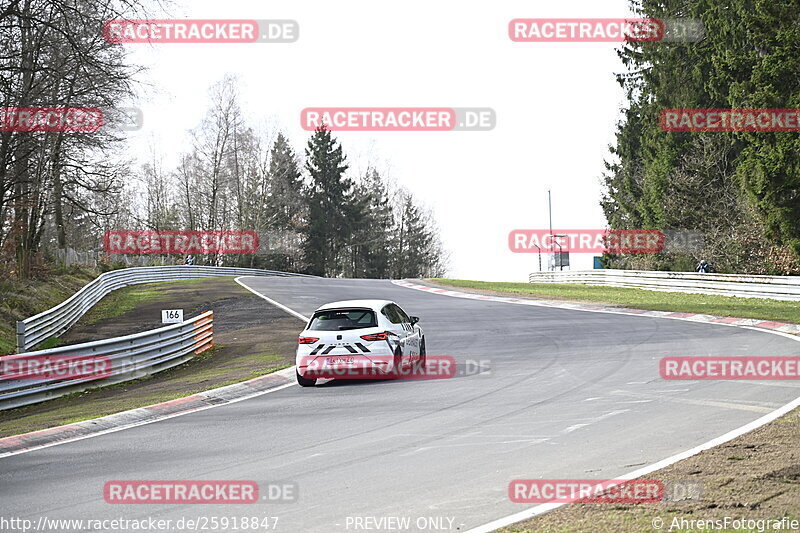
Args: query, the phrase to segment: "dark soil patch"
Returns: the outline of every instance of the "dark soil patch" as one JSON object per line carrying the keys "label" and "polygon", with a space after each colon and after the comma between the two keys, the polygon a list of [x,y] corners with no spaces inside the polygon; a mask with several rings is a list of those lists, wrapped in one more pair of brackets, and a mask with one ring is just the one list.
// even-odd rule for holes
{"label": "dark soil patch", "polygon": [[183,308],[185,320],[208,310],[214,310],[214,332],[220,333],[234,329],[266,324],[272,318],[288,316],[285,313],[257,297],[234,282],[232,278],[208,278],[186,282],[143,284],[132,287],[139,289],[157,288],[158,296],[141,303],[131,310],[119,316],[97,320],[92,311],[88,313],[69,331],[61,337],[62,344],[74,344],[136,333],[161,327],[161,310]]}
{"label": "dark soil patch", "polygon": [[29,406],[0,412],[0,437],[46,428],[153,404],[259,376],[293,364],[298,333],[303,329],[303,323],[242,288],[230,278],[212,278],[199,282],[152,284],[159,287],[158,296],[142,303],[122,315],[88,324],[92,317],[88,315],[61,338],[65,345],[130,334],[160,327],[160,310],[183,308],[187,318],[208,310],[214,310],[214,350],[200,355],[185,364],[146,378],[107,387],[103,387]]}

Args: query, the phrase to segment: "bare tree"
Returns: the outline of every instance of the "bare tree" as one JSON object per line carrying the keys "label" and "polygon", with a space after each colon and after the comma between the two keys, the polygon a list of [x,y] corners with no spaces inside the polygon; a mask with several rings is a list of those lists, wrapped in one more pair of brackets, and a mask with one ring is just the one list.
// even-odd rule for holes
{"label": "bare tree", "polygon": [[[106,42],[101,31],[103,21],[134,12],[140,8],[139,2],[102,2],[98,0],[16,0],[0,9],[0,104],[3,108],[42,107],[97,107],[111,112],[132,94],[131,80],[135,70],[126,65],[122,46]],[[4,131],[0,138],[0,240],[13,239],[17,271],[21,277],[29,276],[35,255],[40,247],[48,217],[52,217],[56,243],[60,248],[67,245],[67,210],[79,210],[99,217],[106,213],[86,201],[96,193],[113,194],[116,178],[120,172],[109,156],[120,137],[113,132],[113,119],[104,129],[92,132],[64,131]]]}

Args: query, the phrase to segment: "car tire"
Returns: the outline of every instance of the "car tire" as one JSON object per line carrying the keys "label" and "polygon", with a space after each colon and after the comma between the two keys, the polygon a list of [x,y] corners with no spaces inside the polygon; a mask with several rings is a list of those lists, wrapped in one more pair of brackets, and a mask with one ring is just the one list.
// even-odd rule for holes
{"label": "car tire", "polygon": [[302,376],[296,370],[296,377],[298,384],[302,387],[310,387],[315,386],[317,380],[316,379],[306,378]]}
{"label": "car tire", "polygon": [[420,343],[420,357],[416,364],[416,369],[421,370],[425,368],[426,364],[426,353],[425,338],[423,337]]}
{"label": "car tire", "polygon": [[401,377],[401,367],[403,359],[402,349],[400,345],[395,349],[394,355],[393,368],[392,372],[391,377],[396,378]]}

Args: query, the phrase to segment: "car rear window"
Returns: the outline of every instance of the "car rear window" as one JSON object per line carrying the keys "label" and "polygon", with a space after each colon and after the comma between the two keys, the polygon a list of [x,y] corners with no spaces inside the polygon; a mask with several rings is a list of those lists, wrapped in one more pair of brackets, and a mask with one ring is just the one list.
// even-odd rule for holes
{"label": "car rear window", "polygon": [[310,325],[308,329],[319,331],[334,331],[375,327],[378,325],[375,314],[372,310],[366,309],[336,309],[332,310],[317,311],[312,318]]}

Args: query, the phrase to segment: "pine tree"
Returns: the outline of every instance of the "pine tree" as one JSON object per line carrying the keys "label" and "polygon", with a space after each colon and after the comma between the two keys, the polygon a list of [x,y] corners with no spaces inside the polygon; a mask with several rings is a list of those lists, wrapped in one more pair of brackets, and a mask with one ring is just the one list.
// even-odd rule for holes
{"label": "pine tree", "polygon": [[293,229],[301,206],[302,181],[296,155],[281,131],[279,133],[271,150],[269,172],[268,176],[269,182],[269,191],[266,201],[266,207],[269,214],[271,227],[280,230]]}
{"label": "pine tree", "polygon": [[[608,164],[605,179],[606,193],[601,203],[611,228],[678,228],[703,230],[707,246],[702,255],[716,264],[728,264],[733,271],[757,273],[787,273],[791,268],[784,259],[791,249],[796,259],[800,257],[800,138],[794,133],[672,133],[661,131],[658,114],[665,108],[796,108],[800,103],[800,90],[797,81],[800,58],[796,51],[800,36],[800,11],[795,0],[709,2],[705,0],[637,0],[631,4],[639,17],[664,19],[685,18],[702,20],[706,36],[699,42],[626,43],[617,53],[630,72],[617,76],[629,99],[612,153],[616,161]],[[686,258],[663,258],[664,264],[642,265],[655,258],[629,258],[615,266],[632,267],[678,268]],[[766,254],[753,254],[754,228],[764,236]]]}
{"label": "pine tree", "polygon": [[303,231],[305,238],[303,256],[309,274],[325,276],[337,276],[342,274],[341,254],[349,239],[350,225],[347,216],[349,214],[353,183],[344,174],[348,167],[341,145],[332,137],[331,132],[323,126],[314,132],[308,143],[305,153],[306,159],[305,165],[311,179],[306,192],[307,210],[307,220]]}
{"label": "pine tree", "polygon": [[433,234],[428,228],[426,222],[428,217],[424,215],[419,207],[415,205],[413,197],[405,192],[401,197],[401,204],[400,213],[396,236],[394,264],[395,278],[415,278],[422,277],[429,269],[436,259],[433,253],[435,246],[435,239]]}
{"label": "pine tree", "polygon": [[355,189],[353,206],[355,209],[354,218],[355,224],[350,250],[352,277],[378,278],[384,279],[389,277],[392,248],[393,227],[394,221],[387,187],[378,171],[371,167]]}

